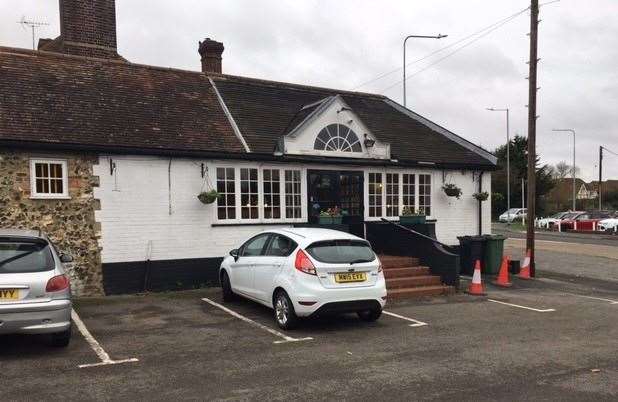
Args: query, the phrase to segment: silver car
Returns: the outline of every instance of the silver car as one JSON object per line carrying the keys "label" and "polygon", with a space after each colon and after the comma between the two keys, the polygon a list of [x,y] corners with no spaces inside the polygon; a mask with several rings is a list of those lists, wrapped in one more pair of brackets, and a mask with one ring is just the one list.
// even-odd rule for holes
{"label": "silver car", "polygon": [[0,229],[0,334],[49,334],[52,346],[64,347],[69,344],[71,335],[71,297],[70,282],[62,267],[62,263],[71,262],[72,258],[67,255],[59,254],[49,239],[42,232],[11,229]]}

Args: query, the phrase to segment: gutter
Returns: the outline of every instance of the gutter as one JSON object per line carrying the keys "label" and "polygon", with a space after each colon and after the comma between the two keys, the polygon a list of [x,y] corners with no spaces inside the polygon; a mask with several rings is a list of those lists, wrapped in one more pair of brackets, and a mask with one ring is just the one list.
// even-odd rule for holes
{"label": "gutter", "polygon": [[289,154],[278,156],[271,153],[236,153],[221,151],[209,151],[161,148],[147,148],[127,147],[112,145],[90,145],[11,140],[0,140],[0,147],[60,151],[70,151],[124,155],[134,155],[197,158],[256,161],[287,163],[331,164],[335,165],[397,167],[414,167],[430,169],[495,171],[498,167],[490,164],[484,165],[461,163],[439,163],[431,164],[421,161],[378,159],[348,158],[339,158],[316,156],[294,155]]}

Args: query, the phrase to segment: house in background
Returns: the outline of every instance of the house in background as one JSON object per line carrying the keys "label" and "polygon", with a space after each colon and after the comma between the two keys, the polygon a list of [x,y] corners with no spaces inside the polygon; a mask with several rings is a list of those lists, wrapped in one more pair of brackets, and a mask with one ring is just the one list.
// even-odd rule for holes
{"label": "house in background", "polygon": [[[59,247],[76,257],[71,272],[75,292],[88,295],[132,292],[155,288],[191,287],[217,281],[217,270],[222,257],[250,235],[272,227],[318,224],[320,212],[335,206],[344,210],[343,225],[351,232],[368,238],[383,218],[397,222],[404,206],[426,214],[439,242],[456,245],[458,236],[490,232],[490,201],[478,202],[471,195],[479,191],[491,192],[491,171],[496,168],[496,157],[450,131],[383,96],[233,76],[222,73],[223,44],[207,39],[198,45],[203,71],[188,71],[130,63],[116,52],[115,4],[113,0],[60,0],[61,36],[52,40],[40,40],[38,51],[0,47],[0,169],[0,227],[40,228],[49,234]],[[220,195],[215,203],[206,205],[197,200],[198,193],[216,188]],[[453,182],[464,191],[462,198],[447,197],[440,187]]]}

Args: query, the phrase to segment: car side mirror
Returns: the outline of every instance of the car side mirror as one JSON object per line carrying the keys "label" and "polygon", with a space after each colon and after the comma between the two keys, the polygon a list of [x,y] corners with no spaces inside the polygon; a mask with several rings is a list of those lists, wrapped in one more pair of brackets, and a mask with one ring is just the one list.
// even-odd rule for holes
{"label": "car side mirror", "polygon": [[68,263],[73,262],[73,258],[71,255],[65,254],[61,254],[60,257],[60,261],[63,263]]}
{"label": "car side mirror", "polygon": [[230,256],[232,256],[233,257],[235,261],[237,261],[239,257],[239,251],[238,249],[234,249],[229,252]]}

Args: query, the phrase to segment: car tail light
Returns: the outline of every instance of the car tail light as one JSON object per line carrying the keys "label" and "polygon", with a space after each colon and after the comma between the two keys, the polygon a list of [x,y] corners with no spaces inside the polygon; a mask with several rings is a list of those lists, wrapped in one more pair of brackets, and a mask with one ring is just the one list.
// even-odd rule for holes
{"label": "car tail light", "polygon": [[65,290],[70,287],[70,281],[67,275],[59,275],[51,278],[48,282],[46,286],[46,292],[56,292]]}
{"label": "car tail light", "polygon": [[314,265],[304,251],[298,250],[295,260],[295,268],[298,270],[307,274],[316,275],[316,271]]}
{"label": "car tail light", "polygon": [[382,272],[383,270],[383,266],[379,258],[377,258],[379,266],[378,264],[378,273]]}

